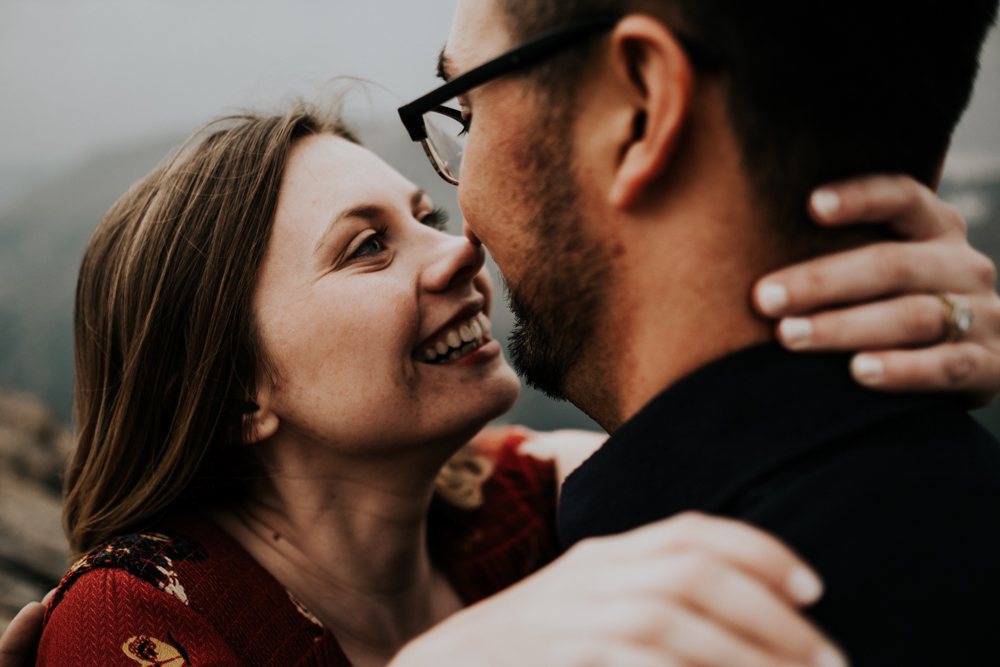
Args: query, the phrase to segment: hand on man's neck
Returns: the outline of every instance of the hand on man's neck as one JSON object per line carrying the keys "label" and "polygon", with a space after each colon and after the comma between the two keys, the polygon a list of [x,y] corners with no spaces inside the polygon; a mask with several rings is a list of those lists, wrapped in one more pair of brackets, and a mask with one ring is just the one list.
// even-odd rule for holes
{"label": "hand on man's neck", "polygon": [[569,374],[565,395],[611,433],[667,387],[700,367],[733,352],[774,338],[771,325],[754,314],[749,298],[756,279],[787,261],[770,228],[766,212],[755,202],[726,113],[722,92],[716,84],[702,83],[694,90],[688,121],[666,171],[632,207],[625,211],[610,211],[613,222],[599,227],[607,248],[613,248],[614,279],[607,302],[607,312],[585,355],[586,362]]}

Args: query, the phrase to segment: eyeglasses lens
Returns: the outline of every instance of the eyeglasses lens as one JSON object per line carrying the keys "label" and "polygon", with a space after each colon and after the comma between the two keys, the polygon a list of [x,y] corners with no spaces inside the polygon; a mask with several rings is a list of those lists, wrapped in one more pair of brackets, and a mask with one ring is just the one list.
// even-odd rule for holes
{"label": "eyeglasses lens", "polygon": [[437,167],[442,170],[455,181],[459,181],[461,170],[461,164],[466,142],[466,132],[464,124],[458,120],[443,114],[431,111],[424,115],[424,122],[427,134]]}

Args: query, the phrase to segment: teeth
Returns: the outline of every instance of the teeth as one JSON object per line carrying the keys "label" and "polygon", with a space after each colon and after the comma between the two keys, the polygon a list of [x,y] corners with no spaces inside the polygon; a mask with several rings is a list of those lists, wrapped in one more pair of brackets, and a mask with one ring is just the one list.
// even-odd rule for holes
{"label": "teeth", "polygon": [[471,319],[445,334],[443,339],[439,339],[435,344],[415,353],[415,359],[429,362],[440,361],[454,361],[470,353],[479,347],[491,333],[491,324],[489,318],[481,313]]}

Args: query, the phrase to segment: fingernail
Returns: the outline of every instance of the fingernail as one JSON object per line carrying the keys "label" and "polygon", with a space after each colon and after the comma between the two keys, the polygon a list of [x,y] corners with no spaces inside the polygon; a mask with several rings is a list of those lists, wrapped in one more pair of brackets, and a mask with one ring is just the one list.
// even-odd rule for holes
{"label": "fingernail", "polygon": [[882,361],[875,357],[863,354],[859,354],[853,360],[851,366],[853,375],[858,382],[864,385],[877,385],[882,381],[884,374],[884,365]]}
{"label": "fingernail", "polygon": [[840,653],[831,647],[823,647],[817,651],[813,659],[812,665],[815,667],[848,667],[848,663]]}
{"label": "fingernail", "polygon": [[795,350],[803,349],[809,346],[812,340],[813,332],[813,324],[809,319],[803,318],[784,318],[779,325],[779,330],[782,342],[787,348]]}
{"label": "fingernail", "polygon": [[814,210],[822,216],[827,217],[831,216],[839,210],[841,206],[841,198],[836,192],[829,190],[816,190],[811,197],[811,204]]}
{"label": "fingernail", "polygon": [[774,317],[779,316],[787,306],[789,301],[787,289],[781,284],[766,283],[759,286],[757,293],[757,298],[758,304],[762,312],[766,315]]}
{"label": "fingernail", "polygon": [[821,596],[823,592],[823,585],[820,579],[811,571],[803,567],[798,567],[789,574],[786,584],[788,590],[794,599],[803,604],[810,604],[818,600]]}

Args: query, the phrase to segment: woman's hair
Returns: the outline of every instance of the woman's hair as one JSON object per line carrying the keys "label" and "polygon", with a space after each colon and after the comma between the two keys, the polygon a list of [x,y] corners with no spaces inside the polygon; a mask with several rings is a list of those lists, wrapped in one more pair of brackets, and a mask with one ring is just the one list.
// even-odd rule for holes
{"label": "woman's hair", "polygon": [[79,432],[75,454],[67,471],[64,524],[72,549],[84,553],[114,536],[152,522],[178,502],[204,504],[232,498],[254,470],[245,442],[257,384],[270,373],[253,308],[253,295],[270,237],[286,161],[294,143],[305,136],[328,133],[356,142],[337,115],[300,104],[280,117],[245,114],[218,119],[198,131],[172,159],[137,183],[104,217],[90,242],[80,268],[74,316],[75,409]]}

